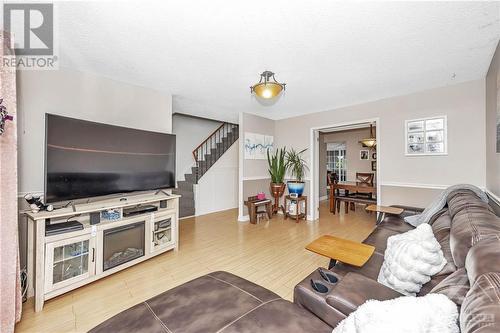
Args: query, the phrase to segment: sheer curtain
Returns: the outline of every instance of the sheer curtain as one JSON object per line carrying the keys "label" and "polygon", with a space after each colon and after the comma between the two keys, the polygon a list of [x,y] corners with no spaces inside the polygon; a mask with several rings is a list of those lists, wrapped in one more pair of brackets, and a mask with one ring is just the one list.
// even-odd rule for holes
{"label": "sheer curtain", "polygon": [[[7,108],[7,112],[14,117],[14,121],[7,121],[4,132],[0,137],[0,314],[1,322],[0,333],[13,332],[15,323],[21,318],[21,297],[18,235],[17,178],[17,137],[16,114],[16,75],[15,68],[4,67],[0,62],[0,99],[3,99],[3,105]],[[0,30],[1,51],[1,58],[5,54],[11,54],[9,35]]]}

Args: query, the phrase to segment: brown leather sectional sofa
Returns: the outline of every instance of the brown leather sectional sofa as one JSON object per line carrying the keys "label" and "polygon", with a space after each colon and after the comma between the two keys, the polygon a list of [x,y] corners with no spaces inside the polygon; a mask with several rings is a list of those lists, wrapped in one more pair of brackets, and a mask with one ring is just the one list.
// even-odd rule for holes
{"label": "brown leather sectional sofa", "polygon": [[[284,300],[269,290],[226,272],[214,272],[191,281],[128,309],[94,328],[91,332],[329,332],[342,320],[368,299],[385,300],[401,296],[399,293],[380,284],[376,280],[381,266],[388,237],[412,229],[399,217],[387,217],[364,242],[376,246],[375,253],[363,267],[359,268],[339,263],[329,272],[339,280],[332,284],[325,282],[316,270],[294,288],[294,303]],[[460,307],[460,326],[463,333],[490,332],[500,332],[500,220],[486,203],[482,202],[473,192],[463,190],[452,193],[448,198],[448,206],[436,214],[430,223],[449,263],[421,289],[420,296],[429,293],[444,293]],[[319,293],[312,288],[311,279],[323,283],[327,288],[326,293]],[[407,208],[404,214],[414,214],[418,210]]]}

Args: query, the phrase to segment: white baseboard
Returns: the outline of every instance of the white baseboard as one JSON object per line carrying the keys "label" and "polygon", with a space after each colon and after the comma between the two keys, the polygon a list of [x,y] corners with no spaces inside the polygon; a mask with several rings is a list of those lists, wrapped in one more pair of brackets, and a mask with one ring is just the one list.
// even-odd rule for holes
{"label": "white baseboard", "polygon": [[238,221],[241,222],[246,222],[250,220],[249,215],[245,215],[243,216],[238,216]]}
{"label": "white baseboard", "polygon": [[328,196],[326,195],[321,197],[320,196],[319,201],[324,201],[328,199]]}
{"label": "white baseboard", "polygon": [[[195,214],[194,216],[196,217],[210,214],[224,211],[233,209],[237,209],[239,207],[235,206],[231,206],[233,207],[226,207],[218,209],[211,210],[200,213],[196,213]],[[196,208],[195,211],[196,212]]]}

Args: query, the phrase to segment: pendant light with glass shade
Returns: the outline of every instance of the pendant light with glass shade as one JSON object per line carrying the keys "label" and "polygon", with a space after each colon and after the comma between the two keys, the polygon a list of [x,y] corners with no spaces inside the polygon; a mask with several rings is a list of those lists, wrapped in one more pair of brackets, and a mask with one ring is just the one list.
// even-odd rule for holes
{"label": "pendant light with glass shade", "polygon": [[268,71],[264,71],[260,76],[260,81],[251,87],[251,93],[255,93],[258,97],[265,99],[270,99],[275,97],[279,95],[285,89],[286,83],[280,83],[274,78],[275,73]]}
{"label": "pendant light with glass shade", "polygon": [[359,142],[364,146],[370,148],[375,148],[376,146],[376,139],[374,135],[373,134],[373,126],[374,125],[370,124],[370,137],[368,138],[363,139],[360,141]]}

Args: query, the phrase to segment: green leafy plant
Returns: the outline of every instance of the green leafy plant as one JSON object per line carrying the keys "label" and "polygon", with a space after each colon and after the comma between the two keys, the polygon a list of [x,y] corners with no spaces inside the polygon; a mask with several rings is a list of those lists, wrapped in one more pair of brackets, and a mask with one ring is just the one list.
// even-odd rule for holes
{"label": "green leafy plant", "polygon": [[284,178],[286,170],[285,160],[286,150],[284,147],[275,151],[271,156],[268,148],[267,153],[267,157],[269,166],[268,170],[271,177],[271,181],[274,183],[283,183]]}
{"label": "green leafy plant", "polygon": [[303,159],[301,155],[307,150],[307,148],[297,152],[293,147],[290,151],[286,152],[286,160],[285,165],[286,163],[286,168],[290,173],[294,177],[295,177],[297,181],[301,182],[304,176],[305,170],[308,170],[307,162]]}

